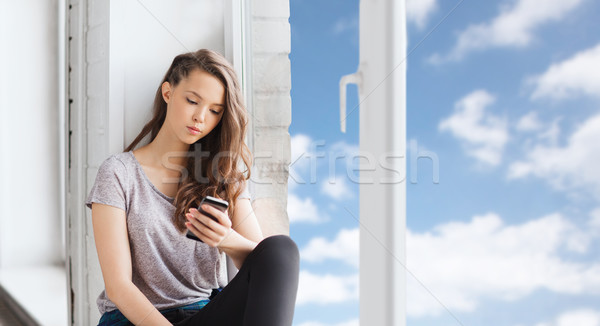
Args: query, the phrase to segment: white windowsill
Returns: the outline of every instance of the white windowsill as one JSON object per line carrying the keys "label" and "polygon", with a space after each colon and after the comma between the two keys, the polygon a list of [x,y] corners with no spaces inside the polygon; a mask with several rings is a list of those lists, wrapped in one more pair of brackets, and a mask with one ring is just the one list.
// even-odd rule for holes
{"label": "white windowsill", "polygon": [[0,284],[10,295],[17,302],[37,321],[42,325],[55,326],[62,326],[67,325],[68,316],[66,274],[64,266],[46,265],[40,266],[21,268],[4,268],[0,269]]}

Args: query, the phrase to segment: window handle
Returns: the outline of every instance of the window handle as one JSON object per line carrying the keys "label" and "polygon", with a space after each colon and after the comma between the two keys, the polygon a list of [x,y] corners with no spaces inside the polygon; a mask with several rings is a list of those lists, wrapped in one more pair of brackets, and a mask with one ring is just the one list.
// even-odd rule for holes
{"label": "window handle", "polygon": [[340,80],[340,127],[342,132],[345,133],[346,131],[346,90],[348,84],[356,84],[360,95],[360,91],[362,82],[362,75],[360,71],[358,71],[352,74],[344,75]]}

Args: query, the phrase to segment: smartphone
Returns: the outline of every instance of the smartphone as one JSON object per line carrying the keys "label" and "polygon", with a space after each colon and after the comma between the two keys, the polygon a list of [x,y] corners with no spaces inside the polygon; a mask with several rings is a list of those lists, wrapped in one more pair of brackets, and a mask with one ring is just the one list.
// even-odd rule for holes
{"label": "smartphone", "polygon": [[[223,212],[227,210],[229,205],[227,201],[217,198],[210,196],[206,196],[201,200],[200,207],[197,207],[198,211],[208,216],[214,220],[218,221],[217,219],[206,212],[202,209],[202,205],[207,204],[211,205],[211,206],[216,208]],[[197,237],[189,230],[186,231],[186,237],[197,241],[204,242]]]}

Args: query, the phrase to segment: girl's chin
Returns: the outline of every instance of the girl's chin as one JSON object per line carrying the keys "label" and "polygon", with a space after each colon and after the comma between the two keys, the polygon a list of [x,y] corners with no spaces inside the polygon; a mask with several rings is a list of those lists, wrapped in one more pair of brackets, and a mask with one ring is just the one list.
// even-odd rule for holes
{"label": "girl's chin", "polygon": [[195,138],[197,137],[190,137],[192,138],[188,138],[186,142],[187,143],[191,145],[197,143],[203,138],[205,137]]}
{"label": "girl's chin", "polygon": [[187,145],[191,145],[200,140],[193,137],[184,137],[179,139],[181,142]]}

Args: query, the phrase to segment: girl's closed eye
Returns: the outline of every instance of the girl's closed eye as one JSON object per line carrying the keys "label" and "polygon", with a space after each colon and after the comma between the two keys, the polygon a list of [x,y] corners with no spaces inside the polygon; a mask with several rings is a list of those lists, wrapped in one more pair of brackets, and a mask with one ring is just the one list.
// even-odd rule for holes
{"label": "girl's closed eye", "polygon": [[[193,101],[188,98],[186,98],[187,102],[193,105],[197,105],[198,103]],[[220,113],[220,111],[214,110],[209,110],[216,115],[219,115]]]}

